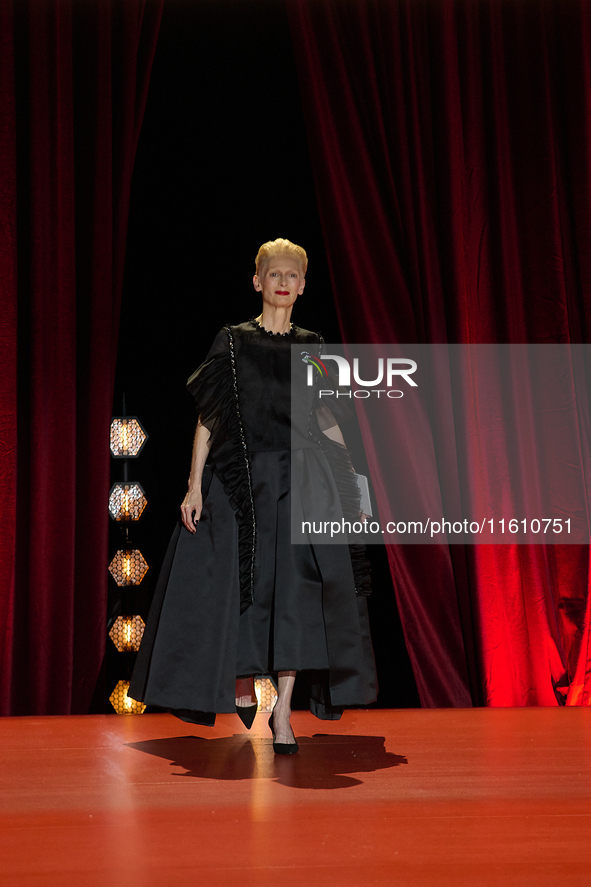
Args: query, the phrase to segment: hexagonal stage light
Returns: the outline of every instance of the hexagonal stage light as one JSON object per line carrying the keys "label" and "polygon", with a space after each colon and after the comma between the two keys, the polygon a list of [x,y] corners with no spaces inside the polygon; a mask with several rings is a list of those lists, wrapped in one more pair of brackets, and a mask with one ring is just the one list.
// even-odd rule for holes
{"label": "hexagonal stage light", "polygon": [[277,699],[277,693],[270,679],[266,678],[255,678],[254,684],[255,688],[255,693],[257,700],[257,711],[262,712],[271,712]]}
{"label": "hexagonal stage light", "polygon": [[145,623],[139,615],[133,616],[121,616],[117,617],[108,634],[119,652],[138,652],[145,627]]}
{"label": "hexagonal stage light", "polygon": [[117,684],[109,698],[113,707],[118,714],[141,714],[145,711],[146,705],[129,697],[127,694],[129,687],[129,681],[120,680]]}
{"label": "hexagonal stage light", "polygon": [[147,504],[147,499],[141,485],[137,483],[127,483],[119,482],[114,484],[111,490],[109,498],[109,511],[111,518],[118,522],[138,521],[141,516]]}
{"label": "hexagonal stage light", "polygon": [[136,549],[128,549],[126,550],[118,550],[112,560],[109,566],[109,571],[114,579],[118,586],[124,586],[139,585],[143,579],[149,567],[140,551]]}
{"label": "hexagonal stage light", "polygon": [[148,436],[137,417],[113,417],[110,428],[110,445],[111,453],[114,458],[130,458],[138,456]]}

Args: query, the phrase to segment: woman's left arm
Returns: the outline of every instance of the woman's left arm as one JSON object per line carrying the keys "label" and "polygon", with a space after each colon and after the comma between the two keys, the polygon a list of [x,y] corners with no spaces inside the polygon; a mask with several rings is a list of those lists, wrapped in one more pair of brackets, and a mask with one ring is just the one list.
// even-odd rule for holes
{"label": "woman's left arm", "polygon": [[324,429],[323,433],[329,438],[334,441],[338,443],[344,447],[346,446],[342,433],[337,423],[328,428]]}

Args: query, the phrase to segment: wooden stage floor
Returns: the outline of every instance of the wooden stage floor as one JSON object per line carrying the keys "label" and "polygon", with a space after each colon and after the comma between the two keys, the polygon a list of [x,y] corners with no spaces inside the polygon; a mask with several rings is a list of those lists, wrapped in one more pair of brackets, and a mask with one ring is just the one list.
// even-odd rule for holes
{"label": "wooden stage floor", "polygon": [[13,718],[0,721],[1,776],[0,877],[1,887],[169,887],[233,885],[283,887],[401,885],[412,887],[487,887],[591,885],[591,708],[533,708],[454,710],[348,711],[340,722],[320,722],[305,712],[295,712],[292,719],[301,752],[292,758],[274,757],[265,715],[259,714],[249,734],[235,715],[221,715],[215,728],[192,727],[168,715]]}

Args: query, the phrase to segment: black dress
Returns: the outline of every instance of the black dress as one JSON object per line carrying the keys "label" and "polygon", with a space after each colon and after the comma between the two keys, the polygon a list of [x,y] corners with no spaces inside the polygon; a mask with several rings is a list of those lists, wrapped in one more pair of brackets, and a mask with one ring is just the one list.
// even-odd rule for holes
{"label": "black dress", "polygon": [[299,507],[299,478],[332,496],[341,514],[351,505],[350,466],[345,451],[320,432],[331,423],[330,408],[319,409],[313,389],[292,415],[291,380],[292,366],[291,345],[297,344],[311,354],[318,354],[322,344],[318,334],[295,327],[285,336],[269,334],[253,321],[220,330],[206,359],[187,382],[202,421],[211,431],[210,455],[202,477],[203,509],[195,535],[179,524],[174,531],[161,572],[129,690],[130,697],[169,710],[188,721],[211,725],[217,712],[235,712],[235,678],[287,670],[309,672],[312,711],[321,718],[339,718],[343,706],[368,704],[376,699],[377,683],[367,615],[368,571],[363,549],[339,545],[291,544],[292,508]]}

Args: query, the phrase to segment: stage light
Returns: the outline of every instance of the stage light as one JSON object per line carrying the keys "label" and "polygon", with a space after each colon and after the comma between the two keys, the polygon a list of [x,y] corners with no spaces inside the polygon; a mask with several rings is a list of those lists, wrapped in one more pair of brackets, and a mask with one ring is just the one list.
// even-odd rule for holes
{"label": "stage light", "polygon": [[138,652],[145,627],[145,624],[139,615],[133,616],[121,616],[117,617],[108,634],[119,652]]}
{"label": "stage light", "polygon": [[111,453],[114,458],[129,458],[138,456],[144,444],[147,439],[147,435],[140,422],[136,417],[113,417],[110,428],[110,445]]}
{"label": "stage light", "polygon": [[127,694],[129,687],[129,681],[120,680],[114,689],[109,699],[115,711],[119,714],[141,714],[145,711],[146,705],[130,698]]}
{"label": "stage light", "polygon": [[142,581],[149,567],[139,550],[135,549],[126,549],[117,551],[109,566],[109,571],[118,586],[124,586],[139,585]]}
{"label": "stage light", "polygon": [[115,483],[111,490],[109,498],[109,512],[111,517],[118,522],[137,521],[141,516],[147,504],[147,499],[141,486],[137,483]]}
{"label": "stage light", "polygon": [[255,686],[255,693],[257,700],[257,712],[271,712],[277,699],[277,693],[270,679],[266,678],[255,678],[254,684]]}

